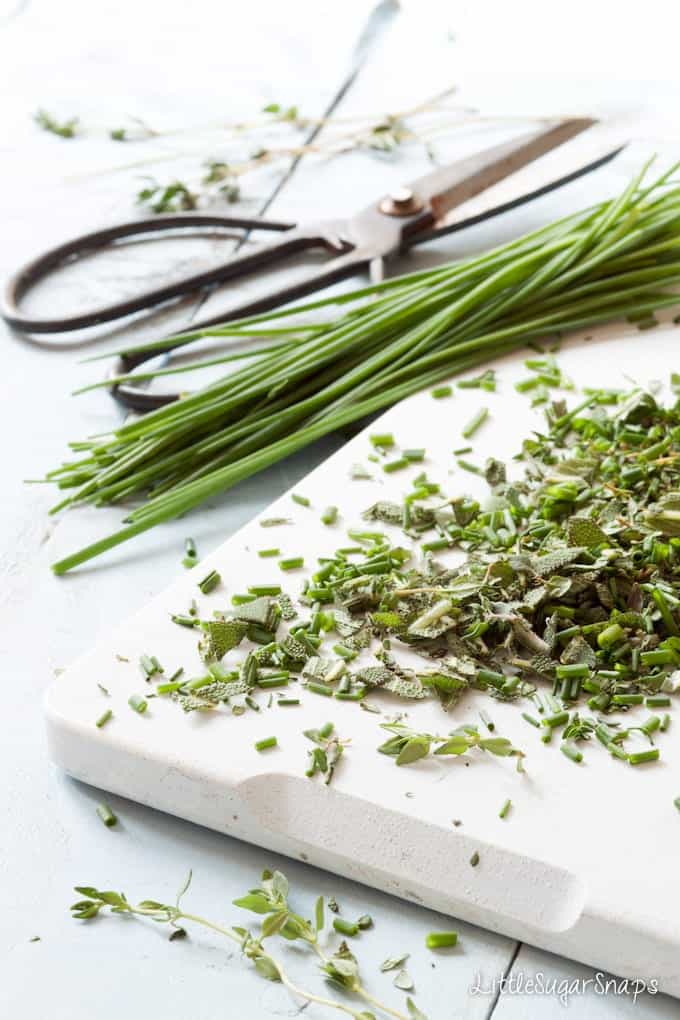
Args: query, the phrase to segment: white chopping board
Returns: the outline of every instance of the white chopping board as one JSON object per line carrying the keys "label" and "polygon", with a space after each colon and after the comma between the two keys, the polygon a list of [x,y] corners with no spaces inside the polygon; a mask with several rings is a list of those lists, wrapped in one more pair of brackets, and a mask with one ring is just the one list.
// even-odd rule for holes
{"label": "white chopping board", "polygon": [[[680,793],[680,720],[660,737],[661,762],[634,769],[610,757],[597,742],[587,748],[583,765],[573,765],[521,718],[521,706],[492,701],[483,693],[471,692],[447,715],[435,700],[413,703],[375,692],[369,696],[383,716],[361,711],[357,704],[322,697],[291,684],[301,707],[266,707],[267,691],[258,695],[263,710],[233,717],[228,710],[186,715],[170,699],[154,698],[143,716],[126,704],[131,693],[150,693],[137,663],[141,654],[157,655],[169,675],[181,664],[189,677],[202,673],[194,632],[172,624],[169,613],[184,612],[195,597],[205,618],[251,584],[279,583],[294,597],[306,572],[282,574],[275,559],[260,559],[256,550],[277,545],[284,555],[304,554],[306,568],[313,572],[317,559],[348,543],[347,527],[365,526],[360,513],[378,499],[401,498],[422,469],[448,494],[489,495],[485,481],[458,468],[452,450],[467,444],[460,431],[481,404],[489,408],[490,418],[471,442],[475,452],[466,456],[481,466],[489,455],[511,462],[524,437],[543,424],[542,414],[512,384],[527,375],[524,351],[498,362],[498,393],[456,389],[453,398],[435,401],[426,391],[391,409],[294,488],[312,501],[310,510],[282,495],[261,517],[291,517],[295,524],[263,529],[255,519],[57,678],[47,694],[47,722],[51,755],[59,766],[83,781],[460,918],[622,976],[656,979],[662,991],[680,997],[680,888],[677,877],[680,817],[672,802]],[[557,360],[577,385],[623,386],[666,378],[680,365],[676,353],[680,328],[668,324],[648,333],[627,325],[600,331],[587,343],[582,334],[566,343]],[[378,725],[402,710],[415,729],[444,734],[461,724],[478,724],[480,707],[490,711],[498,732],[526,751],[526,776],[515,772],[514,761],[475,754],[452,760],[429,759],[401,769],[375,749],[388,736]],[[340,737],[352,739],[329,787],[305,777],[309,744],[301,731],[332,720]],[[367,460],[370,433],[389,431],[405,447],[426,447],[427,461],[391,475]],[[221,573],[223,585],[206,597],[195,585],[213,567]],[[374,481],[350,481],[350,466],[358,461],[372,470]],[[331,502],[341,509],[337,525],[324,527],[319,514]],[[274,734],[278,748],[258,754],[253,743]],[[409,544],[400,530],[381,526],[395,543]],[[94,721],[110,706],[115,716],[100,730]],[[514,803],[508,819],[497,815],[506,797]],[[237,663],[245,654],[246,642],[225,660]],[[474,851],[480,855],[477,868],[469,864]]]}

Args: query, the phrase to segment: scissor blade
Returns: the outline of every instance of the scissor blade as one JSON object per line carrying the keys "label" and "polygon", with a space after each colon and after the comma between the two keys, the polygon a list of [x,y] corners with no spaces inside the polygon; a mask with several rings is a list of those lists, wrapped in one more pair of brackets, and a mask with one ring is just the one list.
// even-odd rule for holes
{"label": "scissor blade", "polygon": [[574,118],[542,130],[535,131],[443,167],[417,180],[410,185],[411,190],[430,207],[435,220],[439,221],[451,210],[483,192],[520,169],[589,128],[596,122],[590,118]]}

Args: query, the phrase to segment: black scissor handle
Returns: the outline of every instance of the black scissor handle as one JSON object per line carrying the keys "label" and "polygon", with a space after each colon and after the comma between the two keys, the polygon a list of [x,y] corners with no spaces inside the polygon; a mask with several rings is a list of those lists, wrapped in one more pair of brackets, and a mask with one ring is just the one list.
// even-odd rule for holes
{"label": "black scissor handle", "polygon": [[[233,217],[207,214],[181,213],[138,220],[98,230],[71,240],[48,251],[21,267],[8,281],[0,314],[10,327],[30,333],[58,333],[85,328],[114,320],[217,283],[264,262],[311,245],[309,240],[297,236],[293,224],[255,218]],[[236,257],[211,270],[204,271],[122,301],[103,306],[81,314],[58,318],[35,318],[23,314],[19,307],[21,300],[33,286],[61,265],[108,246],[122,239],[173,230],[199,227],[236,228],[246,230],[265,230],[288,233],[287,239],[263,245],[252,256]]]}

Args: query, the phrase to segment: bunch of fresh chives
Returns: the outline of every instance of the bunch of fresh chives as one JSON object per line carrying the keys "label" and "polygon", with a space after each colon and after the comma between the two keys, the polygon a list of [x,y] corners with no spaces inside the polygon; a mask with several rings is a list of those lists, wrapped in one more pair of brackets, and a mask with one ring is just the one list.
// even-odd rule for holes
{"label": "bunch of fresh chives", "polygon": [[[619,197],[567,217],[486,254],[289,309],[268,313],[174,339],[176,347],[206,336],[274,338],[274,342],[248,353],[245,365],[208,386],[116,429],[110,436],[71,445],[83,455],[47,475],[62,488],[75,490],[53,510],[80,503],[109,504],[141,499],[120,530],[53,565],[59,575],[156,525],[183,513],[330,432],[392,404],[417,391],[523,345],[532,338],[628,316],[639,318],[679,301],[672,288],[680,281],[680,188],[671,181],[675,167],[645,187],[645,167]],[[328,310],[337,305],[334,315],[322,322],[287,325],[289,317]],[[165,341],[125,351],[138,354],[168,347]],[[232,354],[201,363],[210,364],[245,356]],[[146,378],[169,371],[146,372]]]}

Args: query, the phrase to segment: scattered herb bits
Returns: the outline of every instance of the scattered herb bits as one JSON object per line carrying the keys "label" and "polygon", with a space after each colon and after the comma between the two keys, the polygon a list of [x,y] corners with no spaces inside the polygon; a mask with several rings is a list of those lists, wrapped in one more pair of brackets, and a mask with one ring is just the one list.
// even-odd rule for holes
{"label": "scattered herb bits", "polygon": [[330,506],[325,509],[321,515],[322,523],[328,526],[335,524],[338,517],[338,508],[335,506]]}
{"label": "scattered herb bits", "polygon": [[106,803],[102,802],[96,805],[96,812],[104,825],[110,828],[116,825],[118,820],[117,817],[111,809]]}
{"label": "scattered herb bits", "polygon": [[311,506],[310,500],[306,497],[300,494],[293,493],[291,497],[294,502],[301,506],[308,508]]}
{"label": "scattered herb bits", "polygon": [[142,714],[146,712],[148,707],[148,703],[145,698],[137,694],[134,694],[129,697],[128,701],[129,707],[139,714]]}
{"label": "scattered herb bits", "polygon": [[344,936],[355,937],[359,932],[359,926],[356,922],[351,922],[339,917],[335,917],[333,920],[333,927],[335,931]]}
{"label": "scattered herb bits", "polygon": [[395,445],[395,440],[392,433],[379,433],[370,435],[369,438],[372,445],[376,448],[385,450],[393,448]]}
{"label": "scattered herb bits", "polygon": [[271,737],[263,738],[255,743],[255,750],[259,752],[272,749],[278,746],[277,736],[269,736]]}
{"label": "scattered herb bits", "polygon": [[450,385],[442,385],[435,388],[431,390],[431,396],[435,399],[443,399],[452,396],[453,390]]}
{"label": "scattered herb bits", "polygon": [[489,412],[487,408],[480,408],[465,426],[462,430],[462,434],[464,438],[469,439],[476,433],[488,417]]}
{"label": "scattered herb bits", "polygon": [[506,799],[501,808],[499,812],[499,818],[506,819],[512,807],[512,802],[510,799]]}
{"label": "scattered herb bits", "polygon": [[113,713],[111,709],[106,709],[100,716],[96,721],[96,727],[101,729],[103,727],[108,723],[113,716]]}
{"label": "scattered herb bits", "polygon": [[194,567],[198,561],[197,549],[193,539],[188,537],[185,541],[185,555],[182,561],[183,566],[188,569],[190,569]]}
{"label": "scattered herb bits", "polygon": [[198,587],[205,596],[215,590],[221,584],[221,576],[214,568],[202,581],[198,582]]}
{"label": "scattered herb bits", "polygon": [[299,556],[281,559],[278,564],[281,571],[289,571],[299,569],[304,567],[304,557]]}
{"label": "scattered herb bits", "polygon": [[433,949],[450,948],[456,946],[458,941],[458,933],[455,931],[446,931],[444,932],[432,932],[426,935],[425,944],[428,949]]}
{"label": "scattered herb bits", "polygon": [[280,555],[280,548],[275,547],[258,550],[258,556],[261,558],[267,558],[276,557]]}

